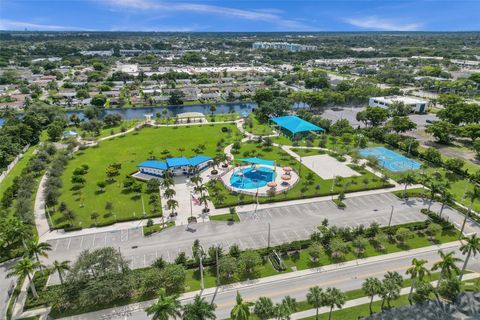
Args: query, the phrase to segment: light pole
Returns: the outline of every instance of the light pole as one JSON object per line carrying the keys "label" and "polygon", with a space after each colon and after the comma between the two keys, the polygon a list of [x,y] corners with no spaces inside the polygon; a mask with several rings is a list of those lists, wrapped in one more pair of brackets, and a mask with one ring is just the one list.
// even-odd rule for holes
{"label": "light pole", "polygon": [[388,227],[392,226],[391,225],[391,223],[394,211],[394,207],[392,204],[391,208],[391,212],[389,220]]}
{"label": "light pole", "polygon": [[200,269],[201,285],[201,289],[203,292],[204,288],[204,283],[203,266],[203,249],[201,249],[200,258],[199,256],[200,264]]}
{"label": "light pole", "polygon": [[216,252],[216,272],[217,280],[216,278],[217,286],[221,285],[220,284],[219,267],[219,261],[218,254],[219,248],[217,245]]}
{"label": "light pole", "polygon": [[270,223],[268,223],[268,235],[267,248],[270,248],[270,244],[271,228]]}

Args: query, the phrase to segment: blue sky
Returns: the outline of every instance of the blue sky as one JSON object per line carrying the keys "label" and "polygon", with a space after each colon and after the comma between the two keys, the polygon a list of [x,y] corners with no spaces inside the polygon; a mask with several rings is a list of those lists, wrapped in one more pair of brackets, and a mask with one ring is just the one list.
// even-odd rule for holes
{"label": "blue sky", "polygon": [[308,1],[298,0],[240,0],[206,0],[200,1],[155,0],[0,0],[0,30],[48,30],[52,31],[67,30],[116,31],[243,31],[433,31],[480,31],[480,0],[459,0],[455,1],[441,0],[417,0],[413,1],[395,0],[372,1],[366,0],[312,0]]}

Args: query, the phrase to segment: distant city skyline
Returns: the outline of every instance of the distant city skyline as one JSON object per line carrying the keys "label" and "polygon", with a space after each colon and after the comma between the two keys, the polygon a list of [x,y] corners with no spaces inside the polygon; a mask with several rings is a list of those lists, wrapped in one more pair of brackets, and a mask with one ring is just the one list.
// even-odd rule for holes
{"label": "distant city skyline", "polygon": [[480,1],[473,0],[387,1],[348,0],[338,1],[267,1],[240,1],[236,0],[226,1],[211,0],[207,1],[120,0],[83,0],[61,1],[39,0],[2,0],[0,4],[0,30],[87,31],[178,31],[191,32],[242,31],[365,31],[476,31],[480,30],[478,15],[480,11]]}

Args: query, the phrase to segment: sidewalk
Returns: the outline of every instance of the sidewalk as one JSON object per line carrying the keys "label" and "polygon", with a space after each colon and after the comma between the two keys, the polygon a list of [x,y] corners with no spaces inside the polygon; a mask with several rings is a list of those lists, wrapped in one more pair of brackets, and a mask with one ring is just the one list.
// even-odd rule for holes
{"label": "sidewalk", "polygon": [[[341,309],[337,308],[334,308],[333,311],[349,308],[370,303],[371,299],[370,297],[364,297],[360,298],[346,301],[345,305]],[[291,315],[290,319],[294,320],[298,320],[303,319],[310,317],[314,317],[316,314],[316,309],[310,309],[304,311],[298,312]],[[470,280],[478,278],[480,274],[476,273],[473,273],[464,275],[463,280]],[[400,295],[405,295],[410,293],[410,287],[405,287],[400,290]],[[327,307],[323,307],[318,309],[319,314],[329,313],[330,309]],[[377,295],[373,299],[374,302],[383,300]],[[432,281],[431,284],[435,287],[438,281]]]}

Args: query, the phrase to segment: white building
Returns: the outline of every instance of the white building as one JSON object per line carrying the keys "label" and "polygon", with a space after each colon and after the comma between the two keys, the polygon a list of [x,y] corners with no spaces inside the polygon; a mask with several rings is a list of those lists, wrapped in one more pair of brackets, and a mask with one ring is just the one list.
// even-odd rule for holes
{"label": "white building", "polygon": [[307,51],[315,51],[317,48],[317,46],[311,45],[304,45],[292,43],[284,42],[255,42],[252,46],[253,49],[272,49],[287,50],[292,52]]}
{"label": "white building", "polygon": [[373,106],[387,108],[394,102],[401,102],[407,106],[409,106],[412,108],[412,112],[416,112],[423,113],[428,105],[429,101],[427,100],[414,97],[402,96],[389,96],[387,97],[373,97],[369,99],[369,106]]}

